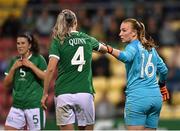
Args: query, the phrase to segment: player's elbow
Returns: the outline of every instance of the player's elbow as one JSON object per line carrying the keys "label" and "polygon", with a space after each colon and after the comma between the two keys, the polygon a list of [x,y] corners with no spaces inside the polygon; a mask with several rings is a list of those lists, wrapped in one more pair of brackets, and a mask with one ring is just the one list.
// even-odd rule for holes
{"label": "player's elbow", "polygon": [[45,79],[46,71],[43,71],[40,76],[40,79],[44,80]]}
{"label": "player's elbow", "polygon": [[46,72],[46,75],[53,74],[55,69],[53,67],[49,67]]}
{"label": "player's elbow", "polygon": [[6,77],[5,78],[3,82],[3,86],[4,88],[8,88],[11,84],[11,80]]}
{"label": "player's elbow", "polygon": [[132,61],[132,57],[127,53],[120,53],[118,57],[118,59],[124,63],[128,63]]}
{"label": "player's elbow", "polygon": [[167,75],[168,73],[168,68],[166,66],[163,70],[162,69],[160,73],[163,75]]}
{"label": "player's elbow", "polygon": [[168,69],[169,68],[165,67],[164,72],[164,74],[168,74]]}

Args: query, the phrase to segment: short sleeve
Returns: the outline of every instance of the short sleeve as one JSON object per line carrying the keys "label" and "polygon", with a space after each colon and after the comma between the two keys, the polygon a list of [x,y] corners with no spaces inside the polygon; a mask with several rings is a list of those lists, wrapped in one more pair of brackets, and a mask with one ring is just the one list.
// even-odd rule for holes
{"label": "short sleeve", "polygon": [[60,59],[59,46],[60,43],[59,43],[58,39],[53,39],[51,43],[51,45],[49,51],[49,57],[54,57],[58,59],[59,60]]}
{"label": "short sleeve", "polygon": [[40,55],[39,60],[39,67],[38,65],[39,69],[42,69],[40,70],[45,71],[47,67],[47,63],[45,59],[42,55]]}
{"label": "short sleeve", "polygon": [[127,62],[131,62],[133,59],[137,51],[135,47],[131,45],[127,45],[124,51],[121,51],[118,58],[119,60],[125,63]]}
{"label": "short sleeve", "polygon": [[94,50],[98,51],[100,46],[99,47],[100,44],[95,38],[91,37],[92,46],[93,50]]}
{"label": "short sleeve", "polygon": [[15,61],[15,59],[11,59],[9,62],[8,67],[7,65],[7,69],[6,69],[4,74],[7,75],[8,75],[9,71],[13,65]]}

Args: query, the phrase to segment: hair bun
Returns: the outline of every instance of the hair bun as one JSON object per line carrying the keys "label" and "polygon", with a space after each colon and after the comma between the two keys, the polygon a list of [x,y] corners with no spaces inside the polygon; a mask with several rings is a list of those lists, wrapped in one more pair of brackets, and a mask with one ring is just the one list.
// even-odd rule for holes
{"label": "hair bun", "polygon": [[66,13],[65,16],[65,18],[68,24],[70,24],[73,20],[73,18],[71,14]]}

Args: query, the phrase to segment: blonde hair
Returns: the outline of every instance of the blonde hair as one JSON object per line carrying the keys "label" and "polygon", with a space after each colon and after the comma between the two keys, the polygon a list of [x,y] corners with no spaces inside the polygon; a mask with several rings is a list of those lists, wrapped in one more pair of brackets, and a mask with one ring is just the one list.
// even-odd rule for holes
{"label": "blonde hair", "polygon": [[75,13],[68,9],[65,9],[61,11],[58,16],[57,19],[55,26],[53,28],[53,32],[52,37],[55,38],[59,38],[62,42],[63,43],[66,36],[68,36],[70,33],[72,28],[76,28],[77,26],[77,18],[75,14]]}
{"label": "blonde hair", "polygon": [[128,22],[132,24],[132,28],[137,31],[137,36],[140,42],[141,42],[145,49],[149,50],[154,47],[157,47],[155,42],[151,36],[147,34],[146,29],[145,31],[145,27],[143,23],[138,21],[137,20],[132,18],[127,18],[129,19],[126,19],[122,22],[124,23]]}

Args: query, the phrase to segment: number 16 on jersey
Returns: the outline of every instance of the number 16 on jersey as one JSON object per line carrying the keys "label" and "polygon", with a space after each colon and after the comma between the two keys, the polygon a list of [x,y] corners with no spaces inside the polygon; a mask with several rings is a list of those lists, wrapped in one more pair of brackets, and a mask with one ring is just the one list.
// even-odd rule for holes
{"label": "number 16 on jersey", "polygon": [[[148,60],[146,64],[146,66],[145,63],[145,54],[142,54],[142,60],[141,73],[141,78],[144,78],[144,71],[145,73],[148,77],[152,77],[154,75],[155,71],[155,69],[153,68],[155,68],[153,63],[152,62],[152,54],[149,54],[148,56]],[[151,68],[151,71],[147,70],[150,68]],[[145,66],[145,67],[144,69],[144,64]]]}

